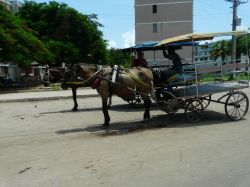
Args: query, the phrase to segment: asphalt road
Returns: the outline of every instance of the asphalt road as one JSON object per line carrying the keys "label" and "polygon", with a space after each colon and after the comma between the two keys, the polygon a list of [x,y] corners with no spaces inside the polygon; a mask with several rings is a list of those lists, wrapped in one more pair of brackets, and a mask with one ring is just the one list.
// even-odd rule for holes
{"label": "asphalt road", "polygon": [[[76,186],[131,186],[156,187],[160,186],[183,187],[250,187],[250,181],[250,126],[249,122],[250,114],[248,113],[243,121],[232,122],[227,119],[224,113],[224,106],[219,104],[211,104],[202,121],[196,124],[191,124],[186,121],[182,112],[170,117],[166,115],[154,104],[151,111],[152,119],[148,121],[142,121],[143,111],[143,106],[139,105],[134,108],[115,96],[110,110],[111,126],[109,130],[103,130],[101,126],[103,119],[101,108],[101,101],[99,97],[79,99],[79,112],[71,112],[72,101],[68,99],[60,100],[25,102],[0,103],[0,187],[14,187],[19,186],[26,187],[30,186],[34,187],[55,186],[61,187]],[[246,90],[249,97],[249,90]]]}

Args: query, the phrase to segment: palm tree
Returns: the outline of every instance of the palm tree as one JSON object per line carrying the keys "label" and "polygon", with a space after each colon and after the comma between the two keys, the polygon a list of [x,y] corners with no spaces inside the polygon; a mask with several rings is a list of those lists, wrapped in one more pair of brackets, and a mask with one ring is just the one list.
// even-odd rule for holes
{"label": "palm tree", "polygon": [[211,57],[215,60],[217,60],[218,57],[221,57],[222,62],[226,61],[225,60],[226,55],[230,54],[230,45],[229,41],[223,40],[221,41],[217,41],[219,42],[214,43],[213,48],[211,52]]}

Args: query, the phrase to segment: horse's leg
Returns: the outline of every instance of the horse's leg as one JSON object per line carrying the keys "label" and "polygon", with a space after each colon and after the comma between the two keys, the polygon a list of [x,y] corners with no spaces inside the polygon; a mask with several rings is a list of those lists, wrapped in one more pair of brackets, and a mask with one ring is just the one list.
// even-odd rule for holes
{"label": "horse's leg", "polygon": [[144,119],[150,119],[150,108],[151,102],[150,97],[149,99],[148,97],[144,99],[145,110],[144,115]]}
{"label": "horse's leg", "polygon": [[109,99],[105,98],[102,97],[102,107],[104,118],[104,122],[103,126],[105,127],[109,127],[110,117],[108,111],[108,107],[107,100]]}
{"label": "horse's leg", "polygon": [[112,96],[109,96],[108,101],[108,108],[110,108],[112,104]]}
{"label": "horse's leg", "polygon": [[108,101],[108,107],[110,110],[110,108],[112,104],[112,95],[113,87],[110,81],[108,84],[109,88],[109,92]]}
{"label": "horse's leg", "polygon": [[74,108],[73,106],[72,111],[77,111],[78,109],[77,97],[77,93],[76,92],[77,88],[75,87],[71,87],[72,91],[72,95],[74,103]]}

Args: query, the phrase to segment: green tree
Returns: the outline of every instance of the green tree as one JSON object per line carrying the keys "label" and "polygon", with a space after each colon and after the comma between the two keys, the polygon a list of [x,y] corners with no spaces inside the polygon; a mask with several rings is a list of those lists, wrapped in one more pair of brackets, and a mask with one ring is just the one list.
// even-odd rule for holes
{"label": "green tree", "polygon": [[0,61],[7,62],[12,61],[18,63],[20,67],[28,66],[31,62],[36,61],[42,63],[46,63],[53,60],[53,56],[50,52],[40,40],[34,35],[32,30],[26,27],[21,20],[7,11],[0,5],[0,46],[1,50],[0,51]]}
{"label": "green tree", "polygon": [[[217,59],[220,55],[223,59],[223,55],[225,58],[225,55],[231,55],[232,43],[232,41],[230,40],[223,40],[221,41],[215,42],[214,46],[213,44],[213,49],[211,55],[214,59]],[[242,35],[237,37],[236,40],[236,57],[239,58],[241,57],[241,54],[247,55],[248,54],[249,56],[250,42],[250,36],[249,34],[247,35]]]}
{"label": "green tree", "polygon": [[222,40],[220,41],[219,41],[215,43],[214,42],[213,48],[211,54],[212,58],[215,60],[219,57],[221,57],[222,61],[224,61],[227,54],[228,56],[230,53],[230,42],[226,40]]}
{"label": "green tree", "polygon": [[109,58],[110,64],[115,65],[121,65],[127,68],[130,67],[132,59],[131,56],[131,54],[127,52],[123,52],[120,50],[111,48],[109,51]]}
{"label": "green tree", "polygon": [[241,54],[248,55],[246,54],[250,55],[249,53],[250,45],[250,35],[248,34],[246,35],[242,35],[238,37],[237,37],[236,41],[237,49],[237,57],[240,57]]}
{"label": "green tree", "polygon": [[[98,61],[102,61],[103,63],[107,63],[107,54],[106,43],[104,39],[103,40],[103,35],[99,28],[102,25],[98,22],[97,15],[85,15],[78,12],[74,9],[63,3],[59,3],[54,1],[47,3],[37,3],[33,1],[25,1],[23,6],[18,14],[22,19],[24,19],[27,26],[31,28],[37,32],[37,36],[44,42],[45,42],[54,54],[55,55],[56,63],[59,64],[62,62],[71,63],[76,63],[82,61],[92,63],[98,63]],[[68,49],[73,49],[68,52],[64,51]],[[56,48],[55,52],[51,49],[55,49]],[[62,47],[60,51],[60,46]]]}
{"label": "green tree", "polygon": [[79,56],[78,58],[79,52],[79,51],[72,43],[66,42],[57,41],[53,40],[48,40],[50,41],[45,42],[46,47],[52,52],[53,52],[54,59],[55,63],[54,65],[56,66],[60,66],[61,64],[59,63],[67,63],[78,62],[79,60]]}

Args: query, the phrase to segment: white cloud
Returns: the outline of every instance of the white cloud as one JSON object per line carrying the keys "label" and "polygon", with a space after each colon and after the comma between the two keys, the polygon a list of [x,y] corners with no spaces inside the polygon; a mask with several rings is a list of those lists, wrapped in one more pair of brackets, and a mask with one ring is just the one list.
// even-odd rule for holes
{"label": "white cloud", "polygon": [[108,46],[106,46],[110,49],[113,48],[117,48],[117,43],[115,41],[111,40],[109,41],[108,42]]}
{"label": "white cloud", "polygon": [[122,34],[123,44],[123,45],[125,48],[133,46],[135,43],[135,31],[136,30],[132,29],[131,30],[126,32]]}

